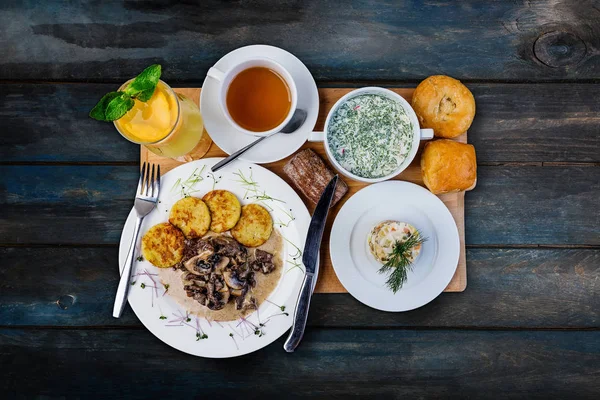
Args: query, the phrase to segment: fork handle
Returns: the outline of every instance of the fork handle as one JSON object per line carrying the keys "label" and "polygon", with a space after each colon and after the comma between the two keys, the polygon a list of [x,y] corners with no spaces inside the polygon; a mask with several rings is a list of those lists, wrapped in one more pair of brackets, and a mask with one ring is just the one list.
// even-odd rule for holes
{"label": "fork handle", "polygon": [[120,318],[126,303],[130,285],[129,281],[131,276],[134,261],[135,247],[143,218],[137,217],[132,240],[131,245],[126,258],[124,266],[121,270],[121,274],[113,310],[113,317]]}

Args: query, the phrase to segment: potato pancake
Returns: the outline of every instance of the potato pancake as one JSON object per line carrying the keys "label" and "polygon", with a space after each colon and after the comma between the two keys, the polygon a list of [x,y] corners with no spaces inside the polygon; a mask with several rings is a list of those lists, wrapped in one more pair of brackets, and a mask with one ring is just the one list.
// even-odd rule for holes
{"label": "potato pancake", "polygon": [[174,204],[171,210],[169,218],[169,222],[181,230],[186,237],[202,237],[207,233],[211,222],[211,216],[208,207],[200,198],[190,197],[185,197]]}
{"label": "potato pancake", "polygon": [[183,256],[184,244],[184,236],[181,231],[166,221],[165,223],[155,225],[149,229],[142,239],[142,254],[144,258],[154,265],[161,268],[168,268],[180,262]]}
{"label": "potato pancake", "polygon": [[273,229],[273,221],[268,211],[263,207],[257,204],[249,204],[241,208],[241,216],[237,224],[231,231],[232,236],[241,244],[248,247],[256,247],[265,243],[269,238]]}
{"label": "potato pancake", "polygon": [[211,214],[211,219],[210,230],[217,233],[221,233],[229,230],[235,226],[240,218],[241,210],[240,202],[234,194],[226,190],[214,190],[208,193],[201,199],[205,202],[209,209]]}

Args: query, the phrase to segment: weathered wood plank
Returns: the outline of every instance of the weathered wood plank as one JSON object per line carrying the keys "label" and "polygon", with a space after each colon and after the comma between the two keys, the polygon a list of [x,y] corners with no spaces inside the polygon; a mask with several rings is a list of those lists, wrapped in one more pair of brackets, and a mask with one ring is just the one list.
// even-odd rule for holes
{"label": "weathered wood plank", "polygon": [[[495,398],[593,398],[600,390],[598,367],[600,360],[600,332],[528,331],[504,332],[500,331],[326,330],[308,330],[298,351],[291,355],[283,352],[281,339],[262,350],[235,360],[204,359],[184,354],[170,348],[144,330],[36,330],[0,329],[0,363],[14,366],[6,369],[0,377],[3,390],[24,396],[106,398],[114,397],[147,398],[150,393],[157,397],[279,398],[285,392],[292,398],[308,396],[345,398],[370,396],[423,398],[436,397],[464,398],[479,397],[493,388]],[[210,340],[199,342],[198,346],[210,346]]]}
{"label": "weathered wood plank", "polygon": [[0,204],[4,208],[0,220],[0,243],[78,243],[82,244],[117,243],[126,218],[133,205],[135,190],[139,176],[138,167],[91,166],[0,166],[0,175],[3,179],[0,188]]}
{"label": "weathered wood plank", "polygon": [[[374,328],[407,327],[450,328],[454,327],[501,328],[596,328],[600,326],[600,299],[596,285],[600,275],[600,249],[471,249],[467,251],[469,287],[462,294],[445,294],[421,309],[405,313],[385,313],[368,308],[348,295],[314,295],[309,316],[309,326],[333,328],[364,327]],[[25,248],[0,248],[0,326],[117,326],[140,327],[140,323],[129,307],[121,319],[116,320],[111,315],[112,305],[118,281],[117,266],[117,248],[112,246],[99,248]]]}
{"label": "weathered wood plank", "polygon": [[[479,163],[512,162],[600,162],[600,92],[596,84],[469,84],[477,101],[477,115],[469,133],[469,141],[475,145]],[[138,147],[122,138],[110,123],[102,123],[88,118],[87,114],[103,94],[118,87],[113,84],[0,84],[0,124],[6,133],[1,139],[0,162],[137,162],[139,158]]]}
{"label": "weathered wood plank", "polygon": [[[118,244],[124,222],[133,202],[132,195],[138,179],[137,166],[36,166],[0,165],[0,205],[3,211],[0,217],[0,244],[56,244],[67,243],[90,244]],[[466,195],[466,241],[468,245],[541,244],[600,245],[600,239],[597,195],[600,189],[600,167],[544,167],[522,166],[482,167],[478,171],[478,187]]]}
{"label": "weathered wood plank", "polygon": [[344,5],[334,0],[299,2],[291,0],[280,1],[276,7],[269,1],[232,3],[220,1],[184,2],[114,2],[98,5],[89,1],[79,0],[66,4],[54,2],[3,2],[0,23],[5,51],[0,62],[0,79],[10,79],[122,81],[135,75],[150,63],[159,62],[165,66],[165,78],[172,82],[201,82],[208,68],[226,53],[238,47],[258,43],[270,44],[287,49],[303,60],[318,80],[418,80],[432,74],[445,73],[461,79],[528,80],[576,79],[598,79],[600,60],[597,55],[600,44],[600,8],[595,0],[553,0],[541,2],[495,2],[472,0],[457,2],[412,2],[408,1],[354,2]]}
{"label": "weathered wood plank", "polygon": [[598,193],[600,193],[600,167],[524,166],[526,167],[478,167],[478,187],[465,197],[466,230],[466,244],[579,244],[600,245],[600,213],[598,213]]}
{"label": "weathered wood plank", "polygon": [[477,113],[468,134],[469,142],[475,145],[478,162],[600,162],[600,91],[598,85],[570,84],[512,84],[506,85],[492,84],[480,85],[470,84],[476,100]]}
{"label": "weathered wood plank", "polygon": [[0,125],[3,131],[0,149],[0,161],[7,162],[40,161],[44,162],[59,161],[87,161],[96,162],[125,161],[134,162],[139,160],[139,146],[124,139],[111,123],[104,123],[92,119],[87,115],[91,109],[105,93],[119,88],[114,85],[99,85],[45,84],[41,85],[11,84],[0,86]]}

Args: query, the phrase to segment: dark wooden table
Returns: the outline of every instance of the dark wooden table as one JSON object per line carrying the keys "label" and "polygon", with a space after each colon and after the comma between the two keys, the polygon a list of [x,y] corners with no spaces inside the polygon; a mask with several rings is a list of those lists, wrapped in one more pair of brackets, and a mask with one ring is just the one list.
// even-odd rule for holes
{"label": "dark wooden table", "polygon": [[[424,397],[595,397],[600,391],[600,1],[570,1],[291,1],[187,2],[157,1],[2,2],[0,6],[0,212],[0,386],[9,397],[78,398],[197,397],[357,397],[366,395]],[[137,179],[139,148],[120,138],[112,126],[86,117],[93,104],[104,94],[155,61],[164,65],[164,80],[178,87],[200,86],[207,69],[229,50],[258,42],[289,49],[306,63],[320,87],[379,85],[410,88],[430,74],[447,74],[464,81],[473,92],[479,109],[468,138],[477,148],[479,171],[478,188],[466,195],[466,227],[468,286],[464,293],[444,294],[424,308],[398,315],[369,309],[346,294],[315,296],[304,342],[294,355],[282,352],[282,338],[259,352],[232,360],[199,359],[173,350],[146,331],[128,307],[119,321],[110,315],[117,282],[117,246]]]}

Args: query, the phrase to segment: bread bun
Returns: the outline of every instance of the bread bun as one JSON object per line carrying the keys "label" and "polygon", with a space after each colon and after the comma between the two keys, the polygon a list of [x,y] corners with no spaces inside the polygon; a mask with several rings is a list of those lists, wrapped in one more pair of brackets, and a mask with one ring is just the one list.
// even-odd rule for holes
{"label": "bread bun", "polygon": [[419,120],[421,128],[433,128],[435,137],[452,138],[459,136],[467,131],[471,124],[475,115],[475,102],[472,94],[467,87],[457,80],[448,76],[436,75],[427,78],[418,85],[413,94],[412,101],[412,106]]}
{"label": "bread bun", "polygon": [[440,194],[474,189],[476,184],[477,172],[476,156],[474,146],[467,144],[461,143],[451,140],[442,139],[427,143],[424,148],[421,158],[421,163],[422,177],[425,184],[430,191],[435,194]]}

